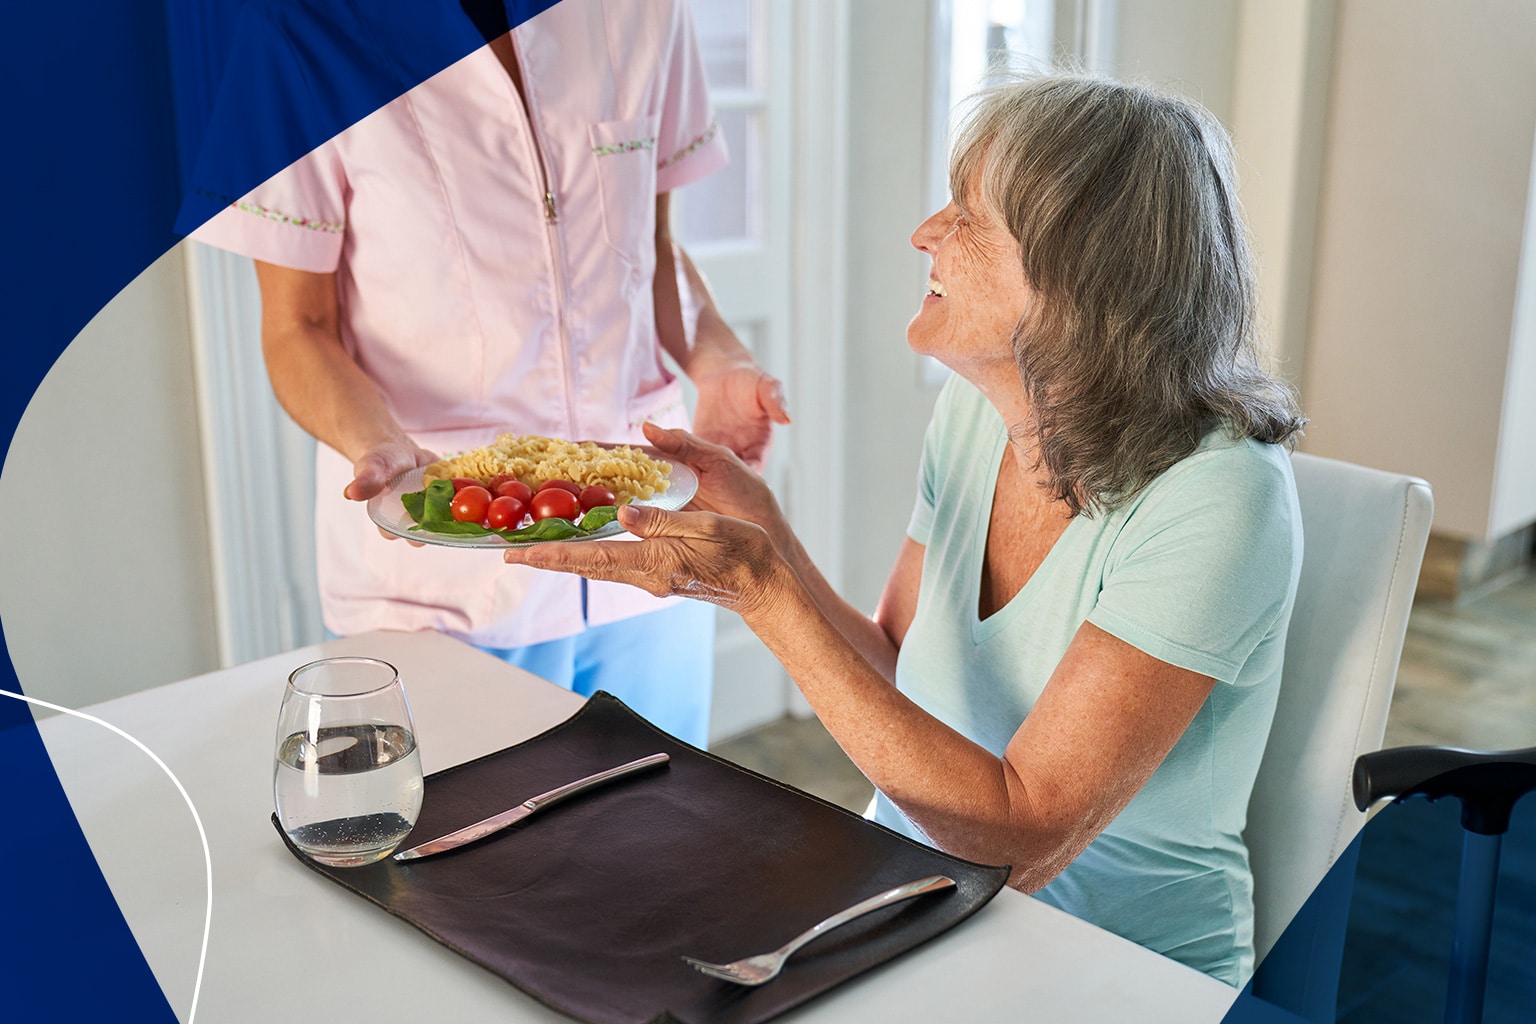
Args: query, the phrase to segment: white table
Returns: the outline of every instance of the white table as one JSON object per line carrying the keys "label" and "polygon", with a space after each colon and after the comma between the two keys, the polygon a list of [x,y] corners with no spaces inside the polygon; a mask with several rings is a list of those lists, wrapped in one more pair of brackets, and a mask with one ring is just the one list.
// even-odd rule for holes
{"label": "white table", "polygon": [[[211,848],[214,885],[212,929],[196,1019],[206,1022],[268,1024],[280,999],[303,1019],[567,1021],[495,976],[304,867],[290,855],[271,825],[271,757],[277,711],[287,673],[305,661],[336,654],[367,654],[396,664],[406,685],[427,773],[471,759],[533,736],[575,712],[582,698],[438,634],[373,633],[329,642],[95,705],[86,710],[145,742],[178,776],[198,810]],[[780,1018],[788,1024],[908,1021],[1219,1022],[1236,993],[1217,981],[1006,888],[989,905],[952,931]],[[143,753],[107,729],[72,717],[54,716],[40,723],[41,734],[103,872],[170,1003],[185,1022],[191,1007],[205,908],[205,864],[196,826],[175,787]]]}

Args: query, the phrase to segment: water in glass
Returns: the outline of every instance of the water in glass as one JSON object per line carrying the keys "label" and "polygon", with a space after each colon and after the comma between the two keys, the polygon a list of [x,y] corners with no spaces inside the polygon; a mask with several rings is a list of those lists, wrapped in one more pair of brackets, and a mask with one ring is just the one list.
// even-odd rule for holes
{"label": "water in glass", "polygon": [[274,793],[279,822],[293,843],[310,858],[331,866],[361,866],[386,858],[411,830],[421,807],[424,789],[420,759],[403,690],[393,666],[370,658],[337,658],[308,664],[291,675],[279,719],[275,754]]}
{"label": "water in glass", "polygon": [[285,832],[303,852],[324,863],[343,866],[371,863],[390,853],[410,831],[422,801],[422,776],[419,754],[411,731],[403,726],[363,724],[318,729],[315,743],[303,732],[290,735],[279,745],[275,784],[278,807],[304,808],[293,823],[284,820]]}

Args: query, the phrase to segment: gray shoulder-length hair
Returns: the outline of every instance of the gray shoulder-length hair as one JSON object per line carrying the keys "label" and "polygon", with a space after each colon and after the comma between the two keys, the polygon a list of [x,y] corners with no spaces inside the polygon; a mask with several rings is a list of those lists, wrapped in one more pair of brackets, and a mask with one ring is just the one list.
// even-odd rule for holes
{"label": "gray shoulder-length hair", "polygon": [[1305,423],[1289,386],[1263,369],[1255,336],[1255,274],[1237,194],[1231,143],[1219,122],[1196,104],[1142,87],[1081,74],[1022,78],[982,92],[960,130],[950,164],[951,192],[963,209],[969,183],[979,186],[980,200],[1019,243],[1024,274],[1033,294],[1011,340],[1033,416],[1012,430],[1015,440],[1033,449],[1046,486],[1076,514],[1115,509],[1195,448],[1213,427],[1266,442],[1293,444]]}

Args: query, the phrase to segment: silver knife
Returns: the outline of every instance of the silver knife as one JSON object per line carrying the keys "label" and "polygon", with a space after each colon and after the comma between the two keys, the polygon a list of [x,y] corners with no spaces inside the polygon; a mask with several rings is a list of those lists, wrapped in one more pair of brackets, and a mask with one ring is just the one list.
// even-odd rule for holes
{"label": "silver knife", "polygon": [[488,836],[578,793],[631,774],[664,764],[670,760],[667,753],[656,753],[581,779],[533,797],[514,807],[438,838],[394,854],[393,859],[397,861],[409,861],[454,849]]}

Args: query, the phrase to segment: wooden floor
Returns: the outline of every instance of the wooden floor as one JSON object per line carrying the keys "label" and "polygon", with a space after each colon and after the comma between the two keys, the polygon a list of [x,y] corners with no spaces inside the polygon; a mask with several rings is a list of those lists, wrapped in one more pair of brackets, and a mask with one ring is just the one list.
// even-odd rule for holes
{"label": "wooden floor", "polygon": [[[1485,749],[1510,749],[1536,745],[1536,571],[1528,571],[1511,582],[1457,602],[1421,598],[1412,611],[1384,745],[1442,744]],[[817,721],[788,718],[715,746],[721,755],[851,809],[862,811],[873,791]]]}
{"label": "wooden floor", "polygon": [[714,753],[861,814],[873,795],[873,788],[815,718],[803,719],[788,717],[739,737],[711,746]]}
{"label": "wooden floor", "polygon": [[1536,572],[1528,571],[1513,581],[1472,598],[1455,602],[1420,599],[1413,608],[1387,728],[1386,746],[1435,743],[1481,749],[1513,749],[1536,745]]}

